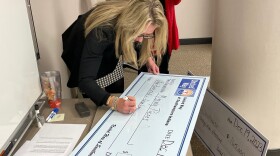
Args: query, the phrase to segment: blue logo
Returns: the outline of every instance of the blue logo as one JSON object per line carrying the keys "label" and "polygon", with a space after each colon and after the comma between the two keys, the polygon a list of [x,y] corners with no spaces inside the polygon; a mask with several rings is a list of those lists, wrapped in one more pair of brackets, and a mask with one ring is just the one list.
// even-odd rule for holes
{"label": "blue logo", "polygon": [[176,91],[175,95],[180,96],[184,96],[193,97],[196,91],[199,84],[200,80],[194,79],[182,79],[179,85],[177,90]]}

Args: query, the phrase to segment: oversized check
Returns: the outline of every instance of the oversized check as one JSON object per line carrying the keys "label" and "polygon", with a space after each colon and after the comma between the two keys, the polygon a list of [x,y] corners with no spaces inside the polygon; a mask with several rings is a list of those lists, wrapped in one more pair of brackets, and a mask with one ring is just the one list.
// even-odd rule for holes
{"label": "oversized check", "polygon": [[230,155],[237,156],[265,156],[267,151],[269,140],[265,137],[256,129],[249,123],[236,111],[213,91],[211,89],[207,89],[205,96],[198,118],[194,131],[208,150],[212,155],[226,156]]}
{"label": "oversized check", "polygon": [[204,96],[209,81],[208,77],[195,76],[175,75],[164,74],[154,75],[147,73],[141,73],[126,90],[121,96],[134,96],[136,97],[138,109],[133,114],[122,114],[116,111],[108,110],[100,120],[74,150],[71,155],[87,155],[110,156],[163,156],[186,155],[189,144],[197,118]]}

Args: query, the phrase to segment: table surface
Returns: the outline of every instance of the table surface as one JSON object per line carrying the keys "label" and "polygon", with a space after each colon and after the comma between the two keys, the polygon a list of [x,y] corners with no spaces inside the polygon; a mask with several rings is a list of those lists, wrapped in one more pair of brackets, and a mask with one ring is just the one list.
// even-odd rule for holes
{"label": "table surface", "polygon": [[[90,99],[63,99],[62,102],[61,107],[59,110],[58,114],[65,114],[64,121],[52,122],[54,124],[59,124],[63,123],[70,124],[86,124],[86,127],[76,145],[76,147],[88,133],[91,129],[102,117],[107,111],[110,108],[106,106],[97,107]],[[37,126],[36,120],[35,119],[27,131],[22,138],[18,145],[14,151],[16,151],[24,144],[26,140],[32,140],[33,136],[40,130]],[[75,104],[79,102],[83,102],[87,105],[90,110],[90,116],[81,118],[75,109]],[[49,107],[47,103],[45,104],[44,104],[40,111],[40,114],[44,116],[45,118],[49,115],[52,110],[53,109]],[[190,147],[187,154],[187,156],[192,156],[192,152]]]}
{"label": "table surface", "polygon": [[[59,124],[63,123],[70,124],[86,124],[86,127],[76,145],[83,139],[90,130],[92,125],[97,108],[97,106],[89,99],[63,99],[62,102],[61,107],[59,110],[58,114],[65,114],[64,121],[52,122],[54,124]],[[15,151],[19,150],[17,149],[22,146],[26,140],[32,140],[33,136],[40,130],[37,126],[36,120],[33,121],[33,122],[22,138],[15,150]],[[75,104],[79,102],[83,102],[87,105],[90,110],[90,116],[81,118],[75,109]],[[40,111],[40,114],[46,118],[50,113],[53,109],[49,107],[47,103],[45,103],[42,107]],[[108,107],[105,109],[109,109]],[[102,106],[105,107],[107,106]]]}

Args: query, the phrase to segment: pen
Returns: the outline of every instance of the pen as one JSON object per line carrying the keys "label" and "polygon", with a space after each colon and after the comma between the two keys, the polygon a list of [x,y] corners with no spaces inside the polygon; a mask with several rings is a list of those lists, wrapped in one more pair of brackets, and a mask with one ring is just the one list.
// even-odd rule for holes
{"label": "pen", "polygon": [[58,113],[59,109],[58,108],[54,108],[52,112],[50,114],[46,119],[47,123],[48,122]]}
{"label": "pen", "polygon": [[[126,96],[125,96],[122,98],[126,101],[127,101],[131,100]],[[138,108],[136,104],[136,110]]]}
{"label": "pen", "polygon": [[126,96],[125,96],[122,98],[126,101],[130,99]]}
{"label": "pen", "polygon": [[3,152],[2,150],[1,156],[3,155],[4,156],[9,155],[11,151],[14,146],[14,142],[12,141],[10,141],[8,146]]}

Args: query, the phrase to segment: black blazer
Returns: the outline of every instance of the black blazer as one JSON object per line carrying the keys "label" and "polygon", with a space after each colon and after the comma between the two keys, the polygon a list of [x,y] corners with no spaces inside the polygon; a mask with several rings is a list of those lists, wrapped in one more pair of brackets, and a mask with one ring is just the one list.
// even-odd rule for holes
{"label": "black blazer", "polygon": [[[91,11],[90,11],[83,15],[80,15],[76,21],[62,34],[63,45],[63,49],[62,58],[70,71],[70,76],[67,85],[69,88],[78,87],[98,105],[105,104],[110,94],[103,89],[98,86],[95,80],[106,75],[114,70],[118,62],[118,58],[116,58],[115,53],[115,33],[113,28],[105,27],[101,27],[93,29],[85,38],[84,35],[84,26],[85,20]],[[97,36],[97,32],[101,32],[102,36],[102,40]],[[115,84],[111,85],[111,89],[112,88]],[[120,92],[124,90],[122,88]],[[117,82],[118,84],[121,82]]]}

